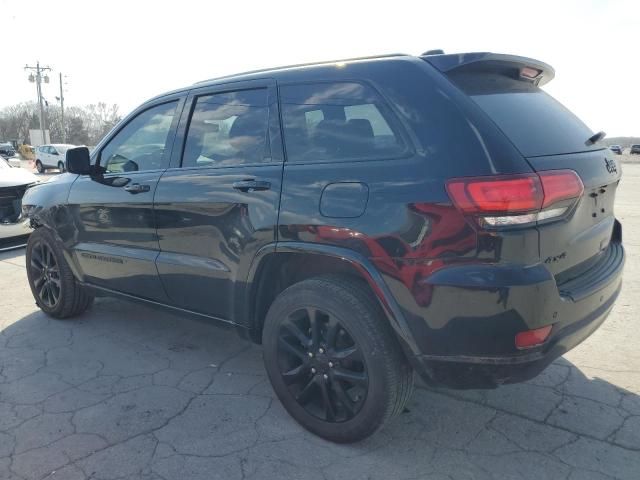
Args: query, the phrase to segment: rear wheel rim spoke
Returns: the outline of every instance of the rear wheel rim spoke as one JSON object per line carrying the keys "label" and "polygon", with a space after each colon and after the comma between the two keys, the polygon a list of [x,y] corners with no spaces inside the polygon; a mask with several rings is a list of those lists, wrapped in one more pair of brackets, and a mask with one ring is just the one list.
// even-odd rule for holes
{"label": "rear wheel rim spoke", "polygon": [[337,379],[347,383],[353,385],[361,386],[367,383],[367,375],[363,372],[357,372],[346,370],[342,368],[336,368],[333,372],[333,376]]}
{"label": "rear wheel rim spoke", "polygon": [[327,379],[321,382],[321,390],[324,407],[325,412],[326,420],[330,422],[334,422],[336,417],[335,408],[332,401],[327,383]]}
{"label": "rear wheel rim spoke", "polygon": [[320,325],[317,316],[317,310],[313,308],[307,308],[306,310],[308,315],[311,333],[311,345],[317,348],[320,343]]}
{"label": "rear wheel rim spoke", "polygon": [[280,348],[286,351],[302,360],[305,359],[305,354],[303,350],[293,345],[287,340],[283,337],[279,337],[279,344]]}
{"label": "rear wheel rim spoke", "polygon": [[298,340],[305,348],[311,345],[311,338],[304,334],[304,333],[295,323],[291,322],[287,322],[284,327],[289,330]]}
{"label": "rear wheel rim spoke", "polygon": [[297,382],[301,380],[308,375],[308,368],[303,364],[300,365],[282,374],[284,380],[287,385]]}
{"label": "rear wheel rim spoke", "polygon": [[343,407],[351,414],[353,414],[355,407],[355,402],[349,396],[340,382],[335,380],[332,382],[332,386],[335,392],[338,399]]}
{"label": "rear wheel rim spoke", "polygon": [[316,381],[315,376],[309,380],[304,388],[300,392],[296,397],[297,402],[304,406],[310,401],[314,390],[316,385]]}

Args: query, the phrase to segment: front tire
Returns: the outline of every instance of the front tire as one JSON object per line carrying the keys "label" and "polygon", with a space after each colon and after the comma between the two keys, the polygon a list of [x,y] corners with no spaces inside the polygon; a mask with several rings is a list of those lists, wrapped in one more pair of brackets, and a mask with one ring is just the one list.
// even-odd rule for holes
{"label": "front tire", "polygon": [[38,173],[44,173],[45,170],[43,165],[41,161],[40,160],[36,160],[36,168]]}
{"label": "front tire", "polygon": [[60,173],[64,173],[65,171],[65,167],[63,162],[59,162],[58,165],[58,169]]}
{"label": "front tire", "polygon": [[413,389],[413,372],[403,354],[393,331],[373,294],[359,279],[336,275],[328,275],[302,281],[288,288],[279,295],[269,309],[263,329],[263,342],[265,367],[275,392],[289,414],[311,432],[330,441],[344,443],[359,441],[371,435],[386,422],[403,411]]}
{"label": "front tire", "polygon": [[52,234],[44,227],[39,227],[31,234],[28,241],[26,251],[26,262],[28,281],[33,295],[39,308],[48,315],[57,318],[67,318],[79,315],[92,305],[94,296],[77,282],[60,248]]}

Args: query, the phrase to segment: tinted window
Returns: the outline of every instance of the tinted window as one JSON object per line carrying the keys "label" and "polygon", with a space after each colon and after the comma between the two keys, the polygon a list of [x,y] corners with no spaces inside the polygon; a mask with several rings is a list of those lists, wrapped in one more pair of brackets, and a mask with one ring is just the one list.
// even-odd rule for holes
{"label": "tinted window", "polygon": [[593,133],[583,122],[556,100],[545,92],[531,83],[508,78],[502,75],[468,75],[456,77],[455,81],[489,116],[521,152],[525,157],[577,152],[602,148],[598,145],[589,147],[584,144]]}
{"label": "tinted window", "polygon": [[182,163],[182,167],[194,167],[221,166],[264,162],[271,160],[268,137],[269,111],[267,88],[215,94],[198,98],[189,125]]}
{"label": "tinted window", "polygon": [[121,130],[116,134],[102,150],[100,156],[100,165],[105,168],[107,172],[126,172],[158,169],[163,167],[163,161],[167,140],[177,105],[177,101],[153,107],[141,113],[132,120]]}
{"label": "tinted window", "polygon": [[285,86],[281,88],[285,142],[287,150],[288,160],[293,162],[336,161],[355,159],[377,159],[397,157],[404,152],[405,146],[397,132],[392,126],[390,113],[380,98],[370,87],[357,83],[319,83],[312,84]]}

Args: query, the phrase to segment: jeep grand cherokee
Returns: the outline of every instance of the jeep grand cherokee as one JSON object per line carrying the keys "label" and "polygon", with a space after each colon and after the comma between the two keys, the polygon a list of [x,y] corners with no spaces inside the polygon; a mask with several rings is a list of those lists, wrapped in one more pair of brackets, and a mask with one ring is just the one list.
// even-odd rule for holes
{"label": "jeep grand cherokee", "polygon": [[263,346],[265,366],[276,394],[290,414],[308,430],[336,442],[361,440],[402,411],[412,391],[414,370],[430,383],[462,388],[490,387],[529,379],[596,330],[609,313],[620,290],[624,257],[620,224],[614,216],[614,197],[622,173],[612,154],[580,120],[540,88],[555,76],[551,66],[528,58],[487,53],[393,55],[263,70],[210,80],[156,97],[132,112],[90,154],[85,147],[67,151],[67,171],[58,181],[29,188],[22,203],[34,229],[27,248],[28,281],[42,311],[58,319],[78,315],[90,306],[96,294],[118,295],[231,326]]}

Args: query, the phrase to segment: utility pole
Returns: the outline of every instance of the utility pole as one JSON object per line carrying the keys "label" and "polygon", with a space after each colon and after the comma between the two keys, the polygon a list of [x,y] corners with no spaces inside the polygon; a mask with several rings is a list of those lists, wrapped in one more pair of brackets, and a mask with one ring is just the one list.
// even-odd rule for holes
{"label": "utility pole", "polygon": [[63,78],[62,73],[59,73],[60,91],[60,96],[59,98],[61,106],[61,113],[62,135],[62,139],[63,143],[66,143],[66,133],[64,117],[64,105],[63,82]]}
{"label": "utility pole", "polygon": [[42,81],[49,84],[49,77],[45,74],[43,77],[43,72],[50,71],[51,67],[41,67],[38,61],[35,67],[27,65],[23,69],[37,72],[36,73],[35,77],[32,72],[29,76],[29,81],[36,83],[39,108],[39,122],[43,143],[47,143],[45,134],[46,130],[46,119],[44,109],[44,101],[42,93]]}

